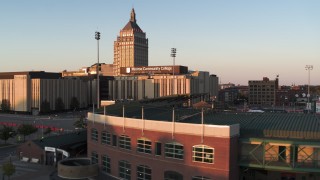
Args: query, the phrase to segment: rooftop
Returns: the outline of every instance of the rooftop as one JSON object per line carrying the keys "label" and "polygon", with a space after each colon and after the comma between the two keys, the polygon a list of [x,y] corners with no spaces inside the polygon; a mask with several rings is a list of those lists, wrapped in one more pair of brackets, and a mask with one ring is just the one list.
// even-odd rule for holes
{"label": "rooftop", "polygon": [[[204,124],[221,125],[227,125],[240,124],[240,138],[262,138],[285,139],[291,140],[300,139],[304,139],[314,141],[320,141],[320,120],[318,115],[312,114],[290,113],[277,113],[267,112],[263,113],[235,112],[220,112],[210,109],[206,109],[203,114],[204,119],[203,120]],[[123,117],[123,106],[125,110],[125,117],[134,118],[142,118],[142,106],[144,119],[164,121],[172,121],[173,109],[173,104],[168,103],[168,100],[163,99],[163,101],[154,103],[149,103],[148,101],[138,102],[119,103],[106,107],[106,113],[111,116]],[[175,121],[182,123],[200,124],[202,115],[201,110],[190,108],[174,107]]]}

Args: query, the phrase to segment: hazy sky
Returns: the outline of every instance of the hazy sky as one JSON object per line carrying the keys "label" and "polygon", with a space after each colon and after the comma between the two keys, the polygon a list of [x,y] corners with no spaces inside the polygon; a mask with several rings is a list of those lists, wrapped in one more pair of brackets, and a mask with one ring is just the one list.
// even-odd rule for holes
{"label": "hazy sky", "polygon": [[149,65],[171,65],[170,49],[173,47],[177,48],[176,64],[184,65],[193,70],[203,70],[219,76],[221,83],[231,83],[247,85],[249,80],[260,80],[264,77],[275,78],[279,73],[281,85],[302,84],[308,84],[308,73],[305,69],[305,65],[314,65],[311,74],[311,84],[320,84],[320,0],[314,0],[173,0],[152,1],[148,0],[99,0],[12,0],[6,1],[2,0],[0,4],[0,72],[42,70],[50,72],[59,72],[63,70],[77,70],[85,66],[89,66],[95,63],[97,58],[97,44],[93,34],[97,30],[101,32],[100,49],[100,62],[113,63],[113,43],[121,30],[129,20],[131,8],[135,8],[137,22],[143,31],[145,31],[149,40]]}

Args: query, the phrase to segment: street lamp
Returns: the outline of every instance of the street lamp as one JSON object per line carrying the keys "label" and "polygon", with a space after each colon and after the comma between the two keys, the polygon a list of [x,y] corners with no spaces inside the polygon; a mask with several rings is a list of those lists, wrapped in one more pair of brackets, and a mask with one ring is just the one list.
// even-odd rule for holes
{"label": "street lamp", "polygon": [[307,103],[307,107],[308,113],[311,107],[310,104],[310,70],[313,70],[313,65],[306,65],[305,68],[308,72],[308,88],[307,101],[308,105]]}
{"label": "street lamp", "polygon": [[100,104],[100,94],[99,87],[100,89],[99,82],[99,66],[100,68],[99,59],[99,44],[100,36],[100,32],[96,31],[95,34],[95,38],[97,41],[97,64],[96,68],[97,78],[97,109],[99,108]]}
{"label": "street lamp", "polygon": [[172,91],[172,96],[174,93],[174,82],[175,84],[174,80],[175,76],[174,75],[175,59],[176,55],[176,48],[171,48],[171,56],[173,59],[173,65],[172,72],[173,76]]}

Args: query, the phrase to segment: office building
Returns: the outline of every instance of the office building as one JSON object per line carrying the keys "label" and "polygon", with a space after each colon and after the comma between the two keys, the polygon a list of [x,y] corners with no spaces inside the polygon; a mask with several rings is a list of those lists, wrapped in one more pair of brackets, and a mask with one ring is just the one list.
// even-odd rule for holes
{"label": "office building", "polygon": [[120,34],[117,39],[114,43],[114,60],[113,64],[114,72],[114,76],[120,76],[120,67],[148,66],[148,40],[146,37],[146,33],[141,30],[137,23],[136,16],[134,9],[132,9],[131,13],[130,20],[120,32]]}
{"label": "office building", "polygon": [[269,78],[265,77],[264,76],[263,80],[250,80],[248,84],[249,84],[249,98],[248,96],[250,106],[274,106],[276,102],[276,90],[277,92],[279,86],[279,82],[278,77],[274,80],[269,80]]}
{"label": "office building", "polygon": [[28,72],[8,72],[0,73],[0,101],[5,100],[8,102],[10,111],[29,112],[37,113],[43,111],[42,107],[46,104],[46,111],[57,110],[57,106],[56,102],[59,98],[60,104],[59,110],[70,109],[70,105],[73,98],[77,99],[80,108],[84,108],[93,103],[94,92],[91,85],[93,82],[89,80],[85,80],[78,78],[62,78],[60,73],[50,73],[42,71],[32,71]]}

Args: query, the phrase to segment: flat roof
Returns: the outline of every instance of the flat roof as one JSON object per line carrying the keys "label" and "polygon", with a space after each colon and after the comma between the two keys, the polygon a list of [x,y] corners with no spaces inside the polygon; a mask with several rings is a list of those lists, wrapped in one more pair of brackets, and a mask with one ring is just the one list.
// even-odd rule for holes
{"label": "flat roof", "polygon": [[[227,125],[240,124],[240,137],[245,138],[264,138],[287,139],[302,139],[320,141],[320,122],[319,115],[312,114],[290,113],[276,113],[266,112],[262,113],[236,112],[218,112],[211,109],[204,110],[204,124],[219,125]],[[142,106],[144,110],[144,120],[172,121],[172,117],[173,105],[165,102],[150,103],[136,102],[129,102],[125,103],[119,103],[105,107],[107,115],[122,117],[123,115],[123,106],[125,110],[125,117],[132,118],[142,118]],[[197,109],[180,107],[175,107],[175,121],[180,123],[199,124],[201,123],[201,110]]]}
{"label": "flat roof", "polygon": [[36,78],[45,79],[58,79],[62,77],[62,73],[49,72],[41,71],[22,71],[20,72],[0,72],[0,79],[14,79],[14,75],[29,75],[31,79],[38,79]]}

